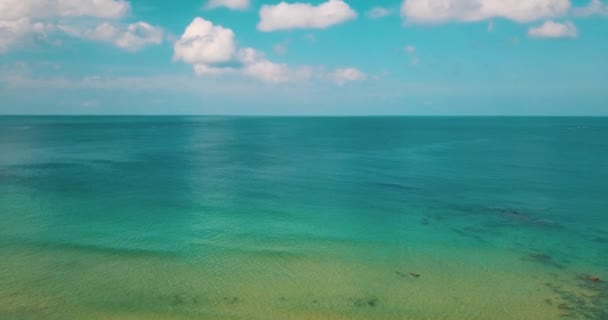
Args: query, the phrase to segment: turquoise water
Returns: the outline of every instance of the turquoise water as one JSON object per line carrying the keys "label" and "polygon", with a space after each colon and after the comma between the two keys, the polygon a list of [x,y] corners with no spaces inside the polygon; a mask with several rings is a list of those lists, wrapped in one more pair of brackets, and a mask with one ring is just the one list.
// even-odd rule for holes
{"label": "turquoise water", "polygon": [[608,118],[505,118],[377,117],[345,118],[233,117],[0,117],[0,319],[608,319]]}

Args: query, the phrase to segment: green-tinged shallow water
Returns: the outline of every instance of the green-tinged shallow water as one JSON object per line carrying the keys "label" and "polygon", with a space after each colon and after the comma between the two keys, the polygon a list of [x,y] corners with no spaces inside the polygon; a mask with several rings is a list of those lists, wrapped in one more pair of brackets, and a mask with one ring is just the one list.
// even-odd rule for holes
{"label": "green-tinged shallow water", "polygon": [[481,320],[608,319],[608,118],[307,118],[169,117],[0,117],[0,320],[141,319],[359,319]]}

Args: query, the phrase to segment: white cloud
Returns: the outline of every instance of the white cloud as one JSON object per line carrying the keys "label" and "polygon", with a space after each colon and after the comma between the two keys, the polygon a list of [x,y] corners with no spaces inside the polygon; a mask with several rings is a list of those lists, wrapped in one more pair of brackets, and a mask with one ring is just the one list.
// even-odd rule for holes
{"label": "white cloud", "polygon": [[387,16],[391,14],[392,10],[382,7],[373,7],[373,8],[366,12],[366,16],[371,19],[379,19]]}
{"label": "white cloud", "polygon": [[233,10],[243,10],[248,9],[250,5],[250,1],[248,0],[210,0],[206,3],[205,8],[208,9],[213,9],[221,7],[224,7]]}
{"label": "white cloud", "polygon": [[232,30],[218,25],[214,25],[210,22],[197,16],[185,30],[180,39],[174,45],[174,53],[173,60],[176,61],[180,60],[190,64],[214,64],[232,61],[237,51],[237,45],[235,41],[234,34]]}
{"label": "white cloud", "polygon": [[559,23],[552,21],[548,21],[543,24],[537,27],[533,27],[529,29],[528,34],[530,37],[539,38],[572,38],[577,37],[578,33],[576,26],[571,22]]}
{"label": "white cloud", "polygon": [[32,31],[33,27],[30,23],[28,19],[23,18],[21,19],[4,21],[0,20],[0,53],[6,52],[13,46],[21,40],[27,34]]}
{"label": "white cloud", "polygon": [[5,52],[22,43],[30,41],[37,37],[45,38],[48,31],[54,31],[53,19],[63,19],[86,16],[96,18],[119,18],[127,14],[130,9],[129,3],[122,0],[84,0],[80,1],[60,0],[0,0],[0,53]]}
{"label": "white cloud", "polygon": [[203,64],[195,64],[193,67],[196,74],[199,75],[221,75],[236,72],[236,68],[226,67],[215,67]]}
{"label": "white cloud", "polygon": [[337,69],[333,72],[330,75],[331,80],[337,84],[342,85],[347,82],[356,81],[362,81],[367,79],[367,75],[359,70],[355,68],[345,68],[341,69]]}
{"label": "white cloud", "polygon": [[69,26],[59,26],[58,28],[62,30],[68,35],[94,40],[111,43],[117,47],[129,51],[134,52],[139,50],[148,45],[157,45],[162,43],[163,39],[163,32],[161,28],[153,26],[145,22],[140,21],[132,24],[124,25],[114,23],[104,22],[100,24],[94,29],[81,31]]}
{"label": "white cloud", "polygon": [[411,54],[415,53],[416,51],[416,47],[412,45],[406,45],[405,49],[406,53]]}
{"label": "white cloud", "polygon": [[14,20],[22,18],[34,19],[52,17],[79,17],[83,16],[114,19],[122,17],[129,13],[130,9],[130,5],[127,1],[121,0],[24,0],[0,0],[0,20]]}
{"label": "white cloud", "polygon": [[58,14],[65,17],[72,16],[72,17],[85,16],[116,19],[124,16],[130,11],[130,4],[123,0],[78,0],[80,1],[67,0],[43,1],[37,0],[40,2],[50,2],[52,6],[56,6]]}
{"label": "white cloud", "polygon": [[278,83],[286,82],[290,81],[290,68],[285,64],[279,64],[268,61],[264,55],[251,48],[246,48],[239,51],[239,61],[243,63],[243,73],[254,78],[267,82]]}
{"label": "white cloud", "polygon": [[443,23],[452,21],[463,22],[470,22],[481,21],[493,18],[503,18],[519,22],[528,22],[546,18],[558,17],[567,14],[570,8],[570,0],[512,0],[508,1],[502,0],[404,0],[402,4],[401,11],[402,16],[409,22],[414,23]]}
{"label": "white cloud", "polygon": [[[319,68],[314,68],[306,66],[294,68],[282,63],[276,63],[269,60],[263,53],[251,48],[239,48],[232,30],[213,23],[197,16],[185,30],[184,33],[174,46],[174,61],[182,61],[192,65],[196,75],[218,76],[223,75],[241,75],[269,83],[282,83],[306,80],[313,78],[328,78],[327,72]],[[364,80],[366,75],[354,68],[337,70],[330,75],[331,80],[342,85],[345,81]]]}
{"label": "white cloud", "polygon": [[196,75],[210,75],[214,76],[223,75],[242,75],[269,83],[283,83],[301,80],[309,80],[312,76],[312,71],[309,67],[291,68],[287,65],[272,62],[267,59],[264,54],[252,48],[243,48],[238,51],[234,62],[237,66],[216,66],[200,64],[195,64],[194,68]]}
{"label": "white cloud", "polygon": [[212,23],[197,16],[185,30],[182,36],[174,45],[174,61],[182,61],[193,65],[196,74],[203,75],[242,74],[268,82],[285,82],[289,81],[287,65],[273,63],[267,60],[265,56],[254,49],[250,48],[239,49],[232,30]]}
{"label": "white cloud", "polygon": [[[7,51],[21,43],[30,41],[37,38],[46,39],[51,33],[63,33],[71,36],[110,43],[122,49],[129,51],[136,51],[147,45],[160,44],[163,40],[163,31],[145,22],[140,22],[129,24],[115,22],[103,21],[109,19],[117,19],[125,17],[130,11],[130,3],[124,0],[0,0],[0,53]],[[97,27],[91,30],[90,26],[94,23],[98,23]],[[87,16],[88,20],[79,19]]]}
{"label": "white cloud", "polygon": [[608,4],[604,4],[599,0],[591,0],[587,6],[583,7],[573,8],[571,13],[576,16],[581,16],[583,17],[597,15],[604,16],[608,16]]}
{"label": "white cloud", "polygon": [[262,31],[270,31],[294,29],[322,29],[348,21],[356,18],[357,14],[348,4],[341,0],[330,0],[316,6],[306,3],[291,3],[282,2],[276,5],[263,5],[259,12],[260,20],[256,28]]}

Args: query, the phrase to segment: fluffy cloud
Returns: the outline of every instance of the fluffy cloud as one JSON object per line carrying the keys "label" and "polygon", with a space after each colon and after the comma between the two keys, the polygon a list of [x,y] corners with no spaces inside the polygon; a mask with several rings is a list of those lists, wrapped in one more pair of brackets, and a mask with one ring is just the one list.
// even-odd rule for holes
{"label": "fluffy cloud", "polygon": [[287,82],[291,80],[290,75],[291,71],[286,64],[279,64],[271,62],[261,53],[252,48],[244,48],[239,50],[232,58],[234,60],[232,65],[220,65],[216,66],[203,64],[194,64],[195,73],[199,75],[211,75],[240,74],[245,75],[265,82],[278,83]]}
{"label": "fluffy cloud", "polygon": [[548,21],[543,24],[537,27],[530,28],[527,34],[531,37],[538,38],[572,38],[577,37],[578,32],[576,26],[571,22],[559,23],[552,21]]}
{"label": "fluffy cloud", "polygon": [[238,55],[238,59],[243,65],[242,72],[246,75],[267,82],[278,83],[290,81],[291,77],[290,76],[291,71],[286,64],[279,64],[268,61],[265,56],[254,49],[250,48],[244,48],[246,49],[241,49]]}
{"label": "fluffy cloud", "polygon": [[173,60],[192,64],[196,74],[203,75],[242,74],[268,82],[288,82],[289,69],[286,65],[273,63],[267,60],[264,55],[251,48],[245,48],[239,49],[232,30],[212,23],[197,16],[185,30],[180,39],[175,43]]}
{"label": "fluffy cloud", "polygon": [[22,18],[35,19],[49,17],[78,17],[83,16],[116,19],[124,16],[130,11],[130,4],[123,0],[80,0],[76,1],[64,0],[0,0],[0,20],[14,20]]}
{"label": "fluffy cloud", "polygon": [[582,17],[595,15],[608,16],[608,4],[604,4],[599,0],[591,0],[587,6],[578,8],[573,8],[572,14],[576,16],[582,16]]}
{"label": "fluffy cloud", "polygon": [[378,19],[382,18],[391,14],[392,12],[391,10],[383,7],[375,7],[366,12],[366,16],[371,19]]}
{"label": "fluffy cloud", "polygon": [[570,9],[570,0],[513,0],[509,1],[501,0],[404,0],[401,9],[402,16],[409,22],[416,23],[442,23],[451,21],[466,22],[470,22],[481,21],[493,18],[503,18],[519,22],[528,22],[546,18],[558,17],[567,14]]}
{"label": "fluffy cloud", "polygon": [[214,25],[210,22],[197,16],[186,29],[179,40],[174,45],[174,61],[180,60],[190,64],[213,64],[232,61],[237,50],[237,46],[233,30]]}
{"label": "fluffy cloud", "polygon": [[357,14],[348,4],[341,0],[330,0],[316,6],[305,3],[291,3],[282,2],[276,5],[263,5],[259,12],[260,20],[257,27],[262,31],[270,31],[294,29],[305,29],[309,28],[318,29],[322,29],[351,20],[356,18]]}
{"label": "fluffy cloud", "polygon": [[93,29],[83,31],[79,28],[64,25],[60,25],[56,28],[71,36],[111,43],[117,47],[129,51],[134,52],[139,50],[148,45],[157,45],[162,43],[163,39],[163,31],[160,27],[155,27],[145,22],[139,22],[126,25],[107,22],[103,22]]}
{"label": "fluffy cloud", "polygon": [[223,7],[234,10],[244,10],[248,8],[250,4],[250,0],[209,0],[205,6],[205,8],[210,9],[214,9],[219,7]]}
{"label": "fluffy cloud", "polygon": [[[212,23],[197,16],[185,30],[181,37],[174,45],[174,61],[182,61],[192,65],[196,75],[209,75],[213,76],[224,75],[241,75],[269,83],[282,83],[310,79],[316,77],[326,77],[326,73],[322,70],[305,66],[294,68],[285,64],[272,62],[262,53],[252,48],[239,48],[232,30]],[[346,82],[365,79],[365,74],[355,69],[341,69],[338,73],[330,75],[333,82],[342,84]]]}
{"label": "fluffy cloud", "polygon": [[[130,3],[124,0],[4,0],[0,0],[0,53],[5,52],[22,42],[37,38],[46,38],[48,34],[55,32],[63,33],[70,36],[110,43],[122,49],[129,51],[136,51],[147,45],[160,44],[163,40],[163,31],[145,22],[140,22],[129,24],[105,21],[109,19],[114,20],[125,17],[130,11]],[[91,20],[83,21],[81,17],[93,18],[92,22],[97,22],[98,26],[93,29],[88,28],[91,24]]]}

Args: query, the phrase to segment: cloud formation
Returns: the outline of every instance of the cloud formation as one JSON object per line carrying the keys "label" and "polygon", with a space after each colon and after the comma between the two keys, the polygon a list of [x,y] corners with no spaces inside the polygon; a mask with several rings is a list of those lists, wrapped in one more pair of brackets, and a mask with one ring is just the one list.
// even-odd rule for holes
{"label": "cloud formation", "polygon": [[121,49],[132,52],[137,51],[148,45],[158,45],[163,42],[164,32],[160,27],[156,27],[142,21],[126,25],[117,23],[104,22],[92,29],[86,29],[83,31],[79,28],[75,28],[70,26],[60,25],[57,28],[70,36],[110,43]]}
{"label": "cloud formation", "polygon": [[22,18],[33,19],[52,17],[80,17],[84,16],[100,18],[115,19],[122,17],[129,13],[130,9],[130,5],[127,1],[121,0],[80,0],[76,1],[60,0],[0,0],[0,20],[17,20]]}
{"label": "cloud formation", "polygon": [[6,52],[23,38],[34,30],[34,26],[26,19],[18,19],[14,20],[0,20],[0,53]]}
{"label": "cloud formation", "polygon": [[[173,61],[181,61],[192,65],[196,75],[240,75],[271,83],[281,83],[312,79],[312,78],[325,76],[324,70],[307,66],[293,68],[284,63],[276,63],[269,60],[263,53],[251,48],[239,48],[232,30],[213,23],[197,16],[185,30],[179,40],[175,43]],[[343,79],[335,82],[344,83],[348,81],[361,80],[363,73],[351,67],[359,73],[337,76]]]}
{"label": "cloud formation", "polygon": [[460,22],[474,22],[486,20],[494,18],[503,18],[518,22],[529,22],[547,18],[551,18],[563,16],[569,12],[571,5],[569,0],[513,0],[509,1],[501,0],[404,0],[402,4],[401,11],[402,16],[410,23],[431,23]]}
{"label": "cloud formation", "polygon": [[217,26],[202,18],[196,17],[185,30],[180,39],[174,45],[174,53],[173,60],[176,61],[180,60],[190,64],[204,64],[202,65],[221,63],[227,62],[232,60],[236,52],[237,48],[233,31],[218,25]]}
{"label": "cloud formation", "polygon": [[[46,39],[50,34],[61,33],[74,37],[110,43],[119,48],[132,52],[137,51],[147,45],[156,45],[163,42],[163,32],[161,28],[153,26],[143,21],[129,24],[114,21],[125,17],[129,14],[131,8],[130,3],[124,0],[80,0],[76,1],[64,0],[0,0],[0,54],[7,51],[21,43],[37,39]],[[96,23],[97,27],[91,28],[91,22]],[[89,18],[85,22],[84,17]]]}
{"label": "cloud formation", "polygon": [[190,24],[179,39],[174,45],[174,53],[173,60],[192,64],[196,74],[201,75],[241,74],[267,82],[286,82],[290,80],[290,69],[285,65],[271,62],[261,53],[252,48],[239,48],[236,42],[234,32],[229,29],[213,23],[197,16]]}
{"label": "cloud formation", "polygon": [[244,10],[248,9],[250,5],[250,1],[248,0],[210,0],[206,3],[205,8],[208,9],[213,9],[221,7],[227,8],[233,10]]}
{"label": "cloud formation", "polygon": [[257,26],[258,30],[267,32],[280,30],[299,29],[324,29],[356,18],[357,14],[347,3],[342,0],[329,0],[316,6],[306,3],[292,3],[282,2],[276,5],[263,5],[259,12],[260,20]]}
{"label": "cloud formation", "polygon": [[576,26],[571,22],[559,23],[552,21],[548,21],[539,26],[530,28],[528,32],[528,36],[535,38],[572,38],[577,37],[578,33]]}

